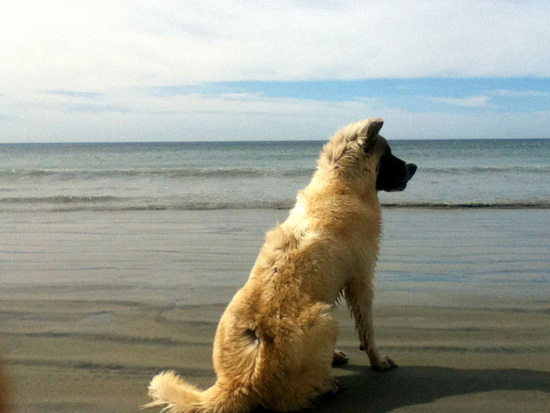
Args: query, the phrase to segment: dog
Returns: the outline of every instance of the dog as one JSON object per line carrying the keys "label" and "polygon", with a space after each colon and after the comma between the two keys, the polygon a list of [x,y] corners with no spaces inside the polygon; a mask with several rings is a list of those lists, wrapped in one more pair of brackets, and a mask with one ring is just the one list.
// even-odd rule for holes
{"label": "dog", "polygon": [[338,298],[343,294],[354,317],[361,348],[367,354],[372,369],[387,370],[397,366],[392,359],[381,355],[374,342],[372,303],[373,297],[373,278],[378,255],[381,229],[381,214],[378,191],[402,191],[417,170],[416,165],[402,161],[393,155],[387,141],[378,134],[383,124],[382,119],[367,119],[339,130],[323,148],[315,172],[309,185],[297,194],[297,200],[286,221],[267,233],[264,243],[246,284],[235,295],[220,320],[215,337],[213,359],[218,381],[205,392],[186,382],[172,371],[163,372],[154,377],[149,386],[149,395],[152,401],[143,408],[161,408],[170,413],[247,412],[258,406],[277,411],[292,411],[310,407],[320,395],[338,390],[338,384],[330,375],[332,361],[346,362],[345,354],[335,351],[338,327],[333,311]]}

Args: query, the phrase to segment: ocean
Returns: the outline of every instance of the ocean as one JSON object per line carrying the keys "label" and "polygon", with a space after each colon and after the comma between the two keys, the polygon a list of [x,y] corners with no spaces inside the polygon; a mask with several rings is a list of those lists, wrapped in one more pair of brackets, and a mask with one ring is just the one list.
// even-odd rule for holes
{"label": "ocean", "polygon": [[[297,191],[307,185],[316,166],[316,162],[324,142],[284,142],[149,143],[35,144],[0,144],[0,212],[51,211],[213,210],[246,209],[288,209],[292,207]],[[380,193],[381,203],[388,207],[440,208],[550,208],[550,140],[456,140],[390,141],[394,155],[419,165],[418,171],[403,193]]]}
{"label": "ocean", "polygon": [[[10,376],[16,412],[133,412],[147,401],[147,386],[154,373],[174,369],[203,389],[215,381],[212,365],[212,344],[218,320],[234,293],[245,284],[268,230],[285,219],[299,189],[307,186],[324,142],[249,142],[243,143],[31,144],[0,146],[0,348]],[[336,309],[340,332],[337,346],[350,356],[350,369],[337,369],[334,373],[349,390],[318,412],[380,410],[443,410],[447,407],[469,410],[473,388],[481,404],[493,411],[546,411],[549,349],[550,276],[550,140],[463,141],[391,141],[394,154],[417,164],[419,169],[403,193],[379,193],[383,206],[383,233],[375,280],[376,298],[374,307],[377,342],[384,353],[393,356],[401,367],[380,382],[377,372],[370,375],[365,355],[360,354],[353,321],[343,302]],[[420,383],[411,399],[383,392],[404,385],[409,389]],[[439,392],[435,396],[431,389],[437,381]]]}

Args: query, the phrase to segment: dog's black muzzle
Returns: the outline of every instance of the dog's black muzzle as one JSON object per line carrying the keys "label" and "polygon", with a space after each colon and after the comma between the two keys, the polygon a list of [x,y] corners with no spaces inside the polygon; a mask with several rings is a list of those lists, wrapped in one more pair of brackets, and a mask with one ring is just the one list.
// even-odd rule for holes
{"label": "dog's black muzzle", "polygon": [[405,189],[409,180],[413,177],[418,167],[413,163],[407,163],[400,159],[390,154],[382,157],[380,161],[380,167],[378,173],[376,186],[377,190],[381,190],[390,192],[395,191],[401,191]]}

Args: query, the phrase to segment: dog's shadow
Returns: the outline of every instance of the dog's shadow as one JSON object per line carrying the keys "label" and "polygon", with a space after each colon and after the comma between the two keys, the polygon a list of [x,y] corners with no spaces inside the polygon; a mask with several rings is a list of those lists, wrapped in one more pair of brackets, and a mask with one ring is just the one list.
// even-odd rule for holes
{"label": "dog's shadow", "polygon": [[318,407],[309,411],[318,413],[339,411],[351,413],[378,412],[385,412],[404,407],[430,403],[443,398],[483,392],[512,390],[535,391],[550,393],[550,373],[526,370],[506,369],[480,370],[465,370],[442,367],[400,366],[396,369],[384,372],[375,372],[365,366],[353,365],[348,365],[340,368],[349,373],[345,375],[339,375],[336,371],[336,376],[345,390],[334,395],[325,396]]}

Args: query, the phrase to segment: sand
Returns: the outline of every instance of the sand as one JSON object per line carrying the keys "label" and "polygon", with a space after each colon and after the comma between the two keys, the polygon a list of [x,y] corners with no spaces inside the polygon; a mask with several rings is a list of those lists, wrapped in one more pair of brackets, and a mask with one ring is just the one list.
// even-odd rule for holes
{"label": "sand", "polygon": [[[147,401],[146,388],[151,377],[162,369],[173,369],[201,388],[215,382],[211,359],[212,342],[218,320],[231,296],[244,281],[260,246],[264,231],[287,214],[283,211],[156,211],[123,213],[92,213],[4,214],[0,231],[3,243],[0,253],[0,345],[8,374],[14,412],[134,412]],[[444,412],[448,411],[547,412],[550,405],[550,342],[549,233],[550,211],[439,211],[396,209],[385,212],[386,229],[380,262],[375,312],[377,341],[382,351],[393,357],[400,367],[388,372],[371,372],[356,340],[352,321],[343,304],[339,308],[340,330],[339,347],[350,356],[350,364],[333,370],[346,390],[323,400],[317,412]]]}

